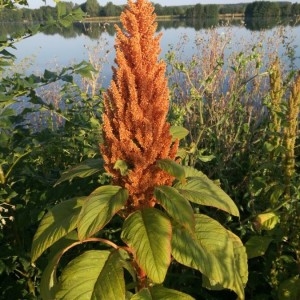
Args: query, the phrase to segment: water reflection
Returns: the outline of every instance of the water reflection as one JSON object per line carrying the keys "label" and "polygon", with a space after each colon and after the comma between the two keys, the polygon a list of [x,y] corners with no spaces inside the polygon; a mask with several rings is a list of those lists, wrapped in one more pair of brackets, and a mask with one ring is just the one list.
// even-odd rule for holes
{"label": "water reflection", "polygon": [[[225,24],[234,26],[244,24],[246,29],[253,31],[258,31],[273,28],[280,25],[287,26],[297,26],[297,21],[289,19],[267,18],[259,19],[251,18],[241,19],[237,18],[231,19],[201,19],[194,18],[196,19],[181,19],[159,20],[157,30],[160,31],[172,28],[174,29],[181,28],[192,28],[197,31],[209,28],[222,26]],[[67,28],[53,26],[42,27],[42,32],[46,35],[53,35],[58,34],[67,39],[70,38],[74,38],[83,34],[94,40],[98,39],[105,32],[111,36],[115,36],[115,30],[114,23],[99,22],[87,23],[78,22]],[[0,23],[0,39],[2,40],[8,36],[12,36],[15,34],[23,34],[35,24],[23,23],[12,23],[8,22],[4,23]]]}
{"label": "water reflection", "polygon": [[[174,20],[159,20],[157,30],[163,33],[161,40],[161,58],[165,58],[170,51],[174,51],[185,60],[192,59],[197,49],[195,42],[197,35],[202,35],[202,43],[207,44],[211,43],[206,39],[214,29],[220,34],[215,40],[221,42],[228,34],[231,38],[226,49],[228,53],[235,51],[244,51],[240,44],[249,44],[250,49],[263,44],[266,52],[277,51],[287,57],[286,51],[289,50],[288,57],[289,59],[293,53],[295,59],[293,63],[299,68],[300,64],[300,48],[291,48],[300,44],[300,26],[295,26],[295,22],[291,20],[282,21],[279,24],[277,19],[261,21],[257,20],[248,21],[245,25],[242,19],[218,20],[213,19],[205,20],[190,20],[178,19]],[[42,32],[35,35],[29,39],[25,39],[15,43],[16,49],[9,49],[9,51],[17,57],[15,67],[19,73],[23,71],[27,74],[34,73],[38,73],[42,70],[49,69],[53,71],[65,66],[80,62],[83,60],[90,61],[91,59],[91,54],[87,47],[94,48],[99,50],[92,58],[99,57],[104,57],[106,61],[102,61],[102,71],[103,86],[107,87],[111,78],[111,67],[114,63],[115,54],[114,51],[114,42],[115,30],[114,23],[97,22],[93,23],[78,23],[69,28],[48,27],[44,27]],[[4,25],[0,23],[1,35],[6,37],[7,34],[11,34],[12,30],[25,32],[29,25],[20,23]],[[272,40],[278,31],[289,39],[285,41],[289,48],[278,45],[283,41],[278,38],[276,45],[267,41]],[[289,24],[289,28],[277,27],[273,29],[268,28],[279,25]],[[267,28],[269,29],[258,32],[257,28]],[[185,50],[180,49],[181,44],[185,44]],[[262,39],[257,42],[255,36]],[[6,71],[14,71],[13,67]],[[216,28],[211,30],[212,26]]]}
{"label": "water reflection", "polygon": [[267,29],[271,29],[278,26],[295,26],[297,25],[297,21],[296,19],[284,18],[246,18],[245,21],[245,27],[250,30],[253,31],[259,31]]}

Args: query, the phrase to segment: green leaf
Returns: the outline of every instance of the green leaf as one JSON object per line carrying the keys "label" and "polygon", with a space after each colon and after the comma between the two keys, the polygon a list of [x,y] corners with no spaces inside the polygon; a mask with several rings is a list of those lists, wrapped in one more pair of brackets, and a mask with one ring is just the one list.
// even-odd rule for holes
{"label": "green leaf", "polygon": [[239,237],[233,233],[231,231],[227,230],[228,235],[232,242],[234,250],[235,266],[237,270],[237,272],[240,276],[244,285],[245,287],[248,281],[248,265],[247,263],[248,259],[246,249]]}
{"label": "green leaf", "polygon": [[130,299],[131,300],[193,300],[194,298],[184,293],[180,292],[176,290],[166,288],[162,286],[156,286],[149,288],[145,288],[141,290]]}
{"label": "green leaf", "polygon": [[75,242],[77,241],[77,235],[75,231],[73,231],[65,237],[56,242],[54,246],[57,249],[44,270],[42,274],[40,286],[40,291],[42,299],[47,300],[51,300],[55,298],[55,289],[57,281],[56,276],[56,272],[59,261],[64,252],[67,247],[71,245]]}
{"label": "green leaf", "polygon": [[95,289],[95,285],[102,270],[104,266],[110,255],[110,251],[89,250],[85,252],[81,255],[77,257],[68,264],[63,270],[61,276],[60,282],[58,283],[56,295],[55,299],[69,300],[80,299],[92,299],[92,295]]}
{"label": "green leaf", "polygon": [[128,198],[128,191],[117,186],[106,185],[98,188],[89,195],[83,205],[81,212],[79,216],[77,225],[78,227],[78,235],[80,240],[84,239],[91,236],[103,228],[112,218],[125,204]]}
{"label": "green leaf", "polygon": [[174,141],[178,139],[179,140],[183,139],[184,138],[188,135],[189,131],[185,128],[181,126],[171,126],[170,128],[170,132],[172,137],[172,141]]}
{"label": "green leaf", "polygon": [[273,212],[269,212],[267,213],[263,213],[258,215],[255,219],[255,224],[258,229],[263,230],[271,230],[278,224],[279,220],[279,218],[277,214]]}
{"label": "green leaf", "polygon": [[130,300],[153,300],[153,298],[151,294],[149,289],[148,288],[144,288],[142,289],[137,293],[130,298]]}
{"label": "green leaf", "polygon": [[55,295],[55,287],[57,282],[56,275],[56,270],[58,262],[61,257],[61,252],[56,254],[49,262],[47,266],[44,270],[42,274],[40,286],[40,291],[42,299],[46,300],[50,300],[54,299]]}
{"label": "green leaf", "polygon": [[203,162],[208,162],[212,161],[215,157],[215,156],[211,154],[212,155],[204,155],[204,154],[206,151],[206,149],[202,149],[198,151],[198,155],[197,157]]}
{"label": "green leaf", "polygon": [[64,3],[62,2],[63,3],[58,3],[57,8],[58,6],[58,23],[64,27],[69,27],[75,22],[81,21],[85,15],[83,11],[79,8],[73,10],[70,13],[66,14],[66,8],[64,7]]}
{"label": "green leaf", "polygon": [[125,284],[121,258],[118,251],[114,251],[109,257],[101,271],[101,272],[96,281],[92,297],[92,299],[109,299],[114,300],[125,299]]}
{"label": "green leaf", "polygon": [[117,160],[115,164],[114,165],[114,169],[119,170],[121,175],[124,176],[126,176],[128,172],[129,169],[127,163],[123,160]]}
{"label": "green leaf", "polygon": [[177,190],[172,187],[166,186],[160,186],[155,188],[154,195],[155,197],[171,217],[183,226],[190,230],[193,233],[195,229],[195,222],[193,210],[190,204]]}
{"label": "green leaf", "polygon": [[130,254],[125,250],[119,247],[118,252],[121,258],[120,262],[121,262],[123,268],[127,270],[134,280],[134,285],[136,282],[136,271],[131,261],[132,259],[131,254]]}
{"label": "green leaf", "polygon": [[54,81],[58,79],[58,77],[57,73],[46,69],[45,68],[43,76],[46,81]]}
{"label": "green leaf", "polygon": [[284,194],[286,187],[284,184],[279,184],[275,186],[273,191],[272,192],[270,196],[270,203],[276,206],[278,204],[279,200],[280,197]]}
{"label": "green leaf", "polygon": [[205,176],[204,173],[192,167],[188,166],[183,166],[185,172],[186,178],[199,177],[201,177]]}
{"label": "green leaf", "polygon": [[121,235],[122,240],[132,249],[135,259],[141,268],[154,283],[162,283],[165,278],[167,270],[171,261],[171,241],[172,229],[170,221],[162,212],[154,208],[145,208],[145,209],[134,212],[126,219],[123,225],[123,229]]}
{"label": "green leaf", "polygon": [[275,147],[274,145],[268,142],[265,142],[264,144],[264,148],[267,152],[271,152],[274,151]]}
{"label": "green leaf", "polygon": [[57,14],[58,18],[60,18],[65,15],[66,15],[66,3],[64,2],[58,2],[56,6],[57,10]]}
{"label": "green leaf", "polygon": [[282,282],[279,287],[278,292],[278,299],[281,300],[296,300],[300,299],[300,280],[299,275],[297,275]]}
{"label": "green leaf", "polygon": [[185,181],[185,175],[184,168],[180,165],[174,161],[170,159],[162,159],[157,161],[157,165],[163,170],[176,178],[181,181]]}
{"label": "green leaf", "polygon": [[248,258],[249,259],[260,256],[264,255],[273,239],[274,238],[272,238],[268,236],[252,236],[245,244],[246,249]]}
{"label": "green leaf", "polygon": [[178,291],[176,290],[166,288],[162,286],[155,286],[151,288],[150,287],[151,296],[152,294],[152,299],[157,300],[193,300],[194,298],[189,295],[186,294]]}
{"label": "green leaf", "polygon": [[244,288],[243,279],[244,273],[238,274],[241,268],[236,264],[247,264],[247,260],[240,262],[236,262],[235,252],[232,239],[228,234],[227,230],[216,221],[205,215],[195,215],[196,225],[195,235],[193,235],[182,227],[175,225],[173,226],[172,247],[172,255],[179,263],[198,270],[209,279],[209,283],[211,287],[217,286],[221,285],[224,288],[230,289],[236,292],[241,299],[244,299]]}
{"label": "green leaf", "polygon": [[65,201],[57,205],[50,210],[43,218],[39,226],[37,231],[34,236],[31,253],[32,262],[36,261],[41,254],[48,248],[61,238],[65,236],[70,232],[76,228],[77,222],[78,217],[83,203],[83,198],[78,198]]}
{"label": "green leaf", "polygon": [[[81,75],[82,77],[91,78],[92,80],[92,74],[96,72],[97,72],[90,62],[84,61],[82,61],[82,62],[76,65],[74,65],[74,73],[77,74]],[[73,20],[70,21],[73,22]]]}
{"label": "green leaf", "polygon": [[103,163],[102,159],[88,159],[71,168],[63,173],[61,177],[56,183],[55,185],[57,185],[65,181],[74,179],[76,177],[84,178],[95,174],[99,172],[103,169]]}
{"label": "green leaf", "polygon": [[217,186],[214,182],[207,178],[207,176],[203,175],[204,176],[191,178],[190,180],[185,183],[178,183],[174,186],[179,192],[182,195],[188,200],[197,204],[215,207],[222,210],[227,212],[235,216],[239,217],[239,212],[237,207],[233,201],[221,188]]}
{"label": "green leaf", "polygon": [[[231,232],[232,231],[227,230],[228,236],[229,238],[232,242],[234,249],[234,261],[237,272],[240,276],[244,287],[246,284],[248,280],[248,267],[247,262],[248,258],[247,257],[246,250],[238,236],[237,236]],[[212,290],[221,290],[225,288],[220,284],[219,283],[212,286],[209,280],[206,276],[203,276],[203,281],[202,285],[206,288]]]}

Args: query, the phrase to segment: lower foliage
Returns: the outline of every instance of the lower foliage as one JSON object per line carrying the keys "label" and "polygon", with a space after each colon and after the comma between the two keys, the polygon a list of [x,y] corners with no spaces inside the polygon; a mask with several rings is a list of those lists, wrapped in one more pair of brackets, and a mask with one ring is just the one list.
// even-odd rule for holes
{"label": "lower foliage", "polygon": [[[70,199],[59,203],[44,216],[34,237],[31,255],[33,263],[46,251],[50,254],[49,263],[43,273],[41,283],[41,295],[43,299],[73,299],[77,295],[91,299],[158,299],[169,297],[173,299],[195,299],[186,293],[162,286],[173,265],[177,263],[201,272],[203,286],[211,290],[229,289],[234,291],[240,299],[244,299],[244,289],[248,276],[246,251],[240,239],[214,219],[202,213],[202,206],[211,206],[237,217],[239,213],[234,201],[202,173],[192,168],[182,167],[171,161],[164,161],[161,165],[177,179],[173,186],[156,186],[154,195],[158,202],[155,207],[141,208],[134,211],[125,218],[121,217],[128,198],[128,192],[123,188],[106,184],[94,190],[89,196]],[[65,258],[72,249],[87,243],[93,243],[93,249],[81,249],[80,254],[66,263]],[[80,175],[85,176],[86,170],[81,174],[73,171],[79,168],[75,167],[63,175],[68,179]],[[115,229],[116,218],[122,224]],[[110,230],[119,233],[109,234]],[[60,274],[57,279],[58,269]]]}

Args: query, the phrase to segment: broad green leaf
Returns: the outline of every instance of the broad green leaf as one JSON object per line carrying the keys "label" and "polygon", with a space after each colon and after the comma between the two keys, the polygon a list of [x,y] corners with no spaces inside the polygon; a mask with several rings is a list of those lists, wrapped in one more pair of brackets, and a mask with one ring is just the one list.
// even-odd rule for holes
{"label": "broad green leaf", "polygon": [[162,212],[154,208],[145,208],[145,209],[134,212],[126,219],[123,225],[123,229],[121,235],[122,240],[133,250],[134,257],[138,264],[152,281],[156,283],[162,283],[165,278],[167,270],[171,261],[171,241],[172,229],[170,221]]}
{"label": "broad green leaf", "polygon": [[215,156],[211,154],[212,155],[207,155],[203,154],[206,152],[206,149],[202,149],[198,151],[198,155],[197,157],[203,162],[209,162],[215,158]]}
{"label": "broad green leaf", "polygon": [[188,135],[189,131],[185,128],[181,126],[171,126],[170,128],[170,132],[172,137],[172,141],[174,141],[178,139],[179,140],[183,139],[184,138]]}
{"label": "broad green leaf", "polygon": [[189,295],[186,294],[178,291],[176,290],[166,288],[162,286],[155,286],[149,289],[153,300],[193,300],[194,298]]}
{"label": "broad green leaf", "polygon": [[225,192],[206,176],[204,175],[200,177],[196,177],[192,178],[185,183],[178,183],[174,186],[179,192],[182,195],[188,200],[197,204],[215,207],[231,214],[239,217],[239,212],[237,207],[233,201]]}
{"label": "broad green leaf", "polygon": [[275,147],[276,146],[268,142],[265,142],[264,145],[264,150],[268,151],[266,152],[270,152],[274,151]]}
{"label": "broad green leaf", "polygon": [[130,291],[126,290],[128,291],[126,291],[125,300],[131,300],[131,299],[134,294]]}
{"label": "broad green leaf", "polygon": [[274,189],[271,194],[270,197],[270,203],[275,206],[277,205],[280,197],[284,194],[286,187],[284,184],[277,184],[279,185],[275,185]]}
{"label": "broad green leaf", "polygon": [[172,187],[166,186],[160,186],[155,188],[154,195],[155,197],[171,217],[183,226],[190,230],[193,233],[195,229],[195,223],[193,210],[190,204],[177,190]]}
{"label": "broad green leaf", "polygon": [[260,256],[264,255],[273,239],[272,237],[266,236],[252,236],[245,244],[246,249],[248,258],[249,259]]}
{"label": "broad green leaf", "polygon": [[184,169],[181,165],[170,159],[162,159],[157,161],[157,164],[159,167],[160,168],[176,178],[181,181],[185,181],[185,174]]}
{"label": "broad green leaf", "polygon": [[[91,63],[86,61],[83,61],[76,65],[74,65],[74,73],[77,74],[81,75],[82,77],[91,78],[93,73],[97,72],[97,70],[93,67]],[[78,16],[79,17],[81,17],[79,13]],[[72,22],[73,22],[73,20],[69,20]]]}
{"label": "broad green leaf", "polygon": [[42,274],[40,286],[40,291],[42,299],[47,300],[51,300],[55,298],[55,287],[57,283],[56,275],[56,271],[57,265],[61,257],[61,253],[57,253],[49,262]]}
{"label": "broad green leaf", "polygon": [[[241,277],[245,274],[240,274],[235,261],[235,253],[232,241],[227,232],[228,231],[216,221],[205,215],[195,215],[196,225],[195,235],[193,235],[182,227],[175,225],[173,226],[172,245],[172,255],[179,263],[198,270],[209,279],[210,286],[215,287],[220,285],[224,288],[230,289],[236,292],[240,299],[244,299],[244,285]],[[245,260],[244,264],[248,264]]]}
{"label": "broad green leaf", "polygon": [[130,299],[131,300],[193,300],[194,298],[189,295],[176,290],[166,288],[162,286],[153,286],[155,287],[145,288],[141,290]]}
{"label": "broad green leaf", "polygon": [[[237,272],[240,276],[243,284],[245,287],[248,280],[248,266],[247,262],[248,260],[245,247],[244,247],[242,242],[239,237],[232,233],[231,231],[227,230],[228,236],[231,240],[233,244],[234,249],[234,261]],[[213,286],[210,283],[209,279],[205,276],[203,276],[203,286],[208,289],[213,290],[221,290],[224,288],[221,284],[217,284]]]}
{"label": "broad green leaf", "polygon": [[298,275],[284,281],[279,285],[278,294],[278,299],[281,300],[299,300],[300,298],[300,280],[299,275]]}
{"label": "broad green leaf", "polygon": [[137,293],[130,298],[130,300],[153,300],[152,296],[149,289],[148,288],[144,288],[142,289]]}
{"label": "broad green leaf", "polygon": [[64,7],[63,8],[63,3],[59,3],[62,5],[57,5],[61,7],[58,7],[61,11],[58,10],[58,13],[60,13],[58,20],[58,23],[64,27],[68,27],[74,23],[82,20],[85,14],[84,13],[80,8],[72,10],[70,13],[66,14],[66,11]]}
{"label": "broad green leaf", "polygon": [[45,69],[44,72],[43,76],[46,81],[53,81],[57,80],[58,76],[56,72],[51,71],[47,69]]}
{"label": "broad green leaf", "polygon": [[127,163],[123,160],[117,160],[115,164],[114,165],[114,169],[119,170],[121,175],[124,176],[126,176],[128,172],[129,169]]}
{"label": "broad green leaf", "polygon": [[263,213],[258,215],[255,220],[255,223],[258,229],[263,230],[271,230],[278,224],[279,220],[279,218],[277,214],[273,212],[269,212],[267,213]]}
{"label": "broad green leaf", "polygon": [[[0,54],[4,56],[2,57],[0,58],[11,58],[16,59],[16,56],[11,53],[5,49],[4,49],[0,51]],[[16,48],[14,47],[13,47],[14,49]]]}
{"label": "broad green leaf", "polygon": [[77,222],[78,217],[83,203],[84,198],[79,198],[77,199],[73,199],[62,202],[51,209],[43,218],[33,239],[31,254],[32,262],[36,261],[41,254],[48,248],[61,238],[65,236],[70,232],[76,228]]}
{"label": "broad green leaf", "polygon": [[185,172],[186,178],[199,177],[201,177],[205,176],[204,173],[192,167],[188,166],[183,166]]}
{"label": "broad green leaf", "polygon": [[44,270],[42,274],[40,286],[40,291],[42,299],[47,300],[51,300],[55,298],[55,288],[57,281],[56,276],[56,272],[59,261],[64,252],[66,248],[72,244],[77,241],[77,235],[74,230],[65,237],[56,242],[52,248],[56,248],[55,253],[50,259],[48,264]]}
{"label": "broad green leaf", "polygon": [[125,204],[128,198],[128,191],[117,186],[106,185],[98,188],[89,195],[83,205],[81,212],[79,216],[77,225],[78,227],[78,235],[80,240],[84,239],[91,236],[103,228],[112,218]]}
{"label": "broad green leaf", "polygon": [[136,282],[136,271],[134,267],[131,262],[132,258],[131,256],[126,250],[119,248],[118,251],[118,253],[121,258],[120,262],[121,262],[123,268],[127,270],[132,277],[134,282]]}
{"label": "broad green leaf", "polygon": [[57,286],[57,290],[55,299],[67,300],[86,299],[93,299],[92,297],[95,287],[95,285],[102,270],[104,266],[110,255],[110,251],[89,250],[85,252],[73,260],[63,269],[60,280]]}
{"label": "broad green leaf", "polygon": [[84,178],[95,174],[101,171],[102,169],[103,163],[102,159],[88,159],[71,168],[63,173],[61,177],[56,183],[55,185],[57,185],[64,181],[71,180],[75,178],[76,177]]}
{"label": "broad green leaf", "polygon": [[[237,249],[241,247],[241,242],[238,237],[231,233],[231,234],[220,224],[215,220],[205,215],[200,215],[196,215],[196,234],[198,242],[203,247],[204,247],[215,256],[212,261],[216,258],[220,267],[219,271],[216,272],[217,267],[213,264],[210,265],[214,268],[212,275],[211,276],[207,276],[212,286],[219,283],[225,288],[232,290],[238,295],[239,299],[245,299],[244,290],[245,284],[247,280],[247,258],[245,254],[241,254],[244,249]],[[214,276],[222,278],[220,282],[216,281]],[[216,239],[222,240],[220,244]]]}
{"label": "broad green leaf", "polygon": [[61,18],[64,14],[65,16],[67,12],[66,7],[66,3],[64,2],[58,2],[56,6],[57,10],[57,14],[58,18]]}
{"label": "broad green leaf", "polygon": [[109,257],[105,263],[97,280],[95,284],[94,290],[93,292],[92,299],[99,299],[107,300],[105,299],[118,300],[125,299],[125,284],[123,271],[120,254],[115,250]]}
{"label": "broad green leaf", "polygon": [[246,285],[248,281],[248,259],[246,249],[239,237],[233,233],[231,231],[227,230],[228,235],[232,242],[234,249],[235,264],[237,271],[241,278],[244,286],[246,286]]}

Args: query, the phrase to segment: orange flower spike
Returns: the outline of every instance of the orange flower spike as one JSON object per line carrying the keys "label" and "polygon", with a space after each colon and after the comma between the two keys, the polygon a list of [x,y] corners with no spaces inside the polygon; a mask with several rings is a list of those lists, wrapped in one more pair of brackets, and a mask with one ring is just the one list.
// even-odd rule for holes
{"label": "orange flower spike", "polygon": [[[113,70],[113,79],[104,99],[103,130],[104,143],[101,147],[106,170],[113,175],[113,182],[128,189],[130,197],[127,207],[133,210],[141,207],[152,206],[156,203],[153,194],[155,186],[165,184],[170,185],[174,179],[170,176],[156,166],[156,160],[166,158],[175,159],[178,143],[172,143],[172,138],[170,134],[170,126],[166,121],[169,105],[169,95],[168,84],[165,74],[166,66],[164,62],[159,60],[160,48],[159,44],[160,36],[155,36],[156,28],[154,9],[153,5],[147,0],[138,0],[134,2],[129,0],[126,8],[121,16],[124,32],[116,25],[116,66]],[[125,161],[129,169],[126,174],[121,174],[120,170],[113,168],[118,160]]]}

